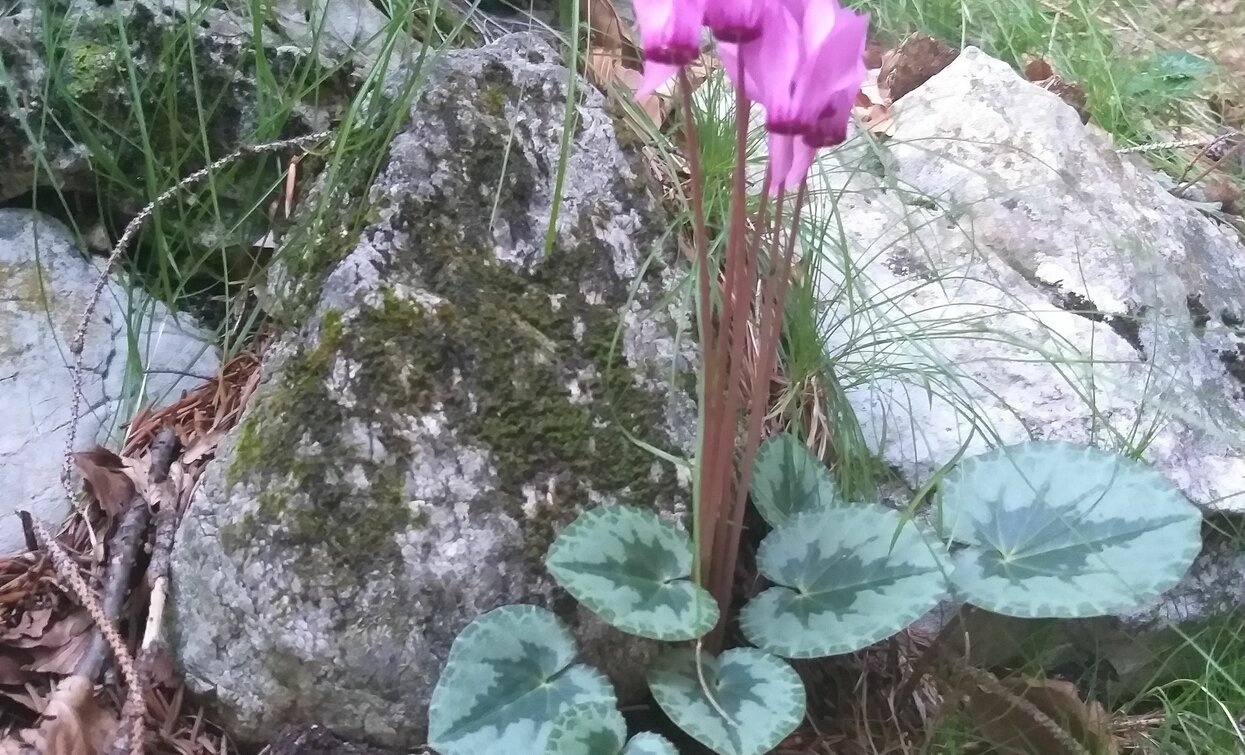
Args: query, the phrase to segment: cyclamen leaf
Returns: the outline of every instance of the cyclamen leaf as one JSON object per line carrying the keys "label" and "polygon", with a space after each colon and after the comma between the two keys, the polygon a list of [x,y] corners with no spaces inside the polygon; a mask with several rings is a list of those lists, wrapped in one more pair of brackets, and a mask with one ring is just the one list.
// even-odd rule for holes
{"label": "cyclamen leaf", "polygon": [[[663,654],[650,671],[649,684],[655,699],[670,718],[686,732],[721,755],[760,755],[773,749],[798,726],[805,713],[805,691],[799,676],[787,663],[772,655],[753,648],[736,648],[725,652],[718,658],[702,653],[703,670],[706,686],[713,691],[716,708],[706,696],[697,672],[696,655],[694,649],[674,649]],[[718,708],[725,712],[730,720],[723,718]]]}
{"label": "cyclamen leaf", "polygon": [[545,751],[546,755],[618,755],[626,738],[626,726],[623,717],[613,704],[597,702],[574,705],[565,709],[554,722]]}
{"label": "cyclamen leaf", "polygon": [[741,612],[741,626],[748,639],[762,649],[790,658],[810,658],[853,652],[897,633],[931,609],[948,593],[944,573],[948,561],[944,547],[934,537],[925,537],[916,522],[905,522],[900,514],[876,504],[852,504],[799,514],[768,534],[758,551],[758,570],[777,586],[769,588],[748,603]]}
{"label": "cyclamen leaf", "polygon": [[445,668],[433,692],[429,710],[429,739],[431,747],[443,755],[508,755],[518,752],[542,752],[556,716],[568,706],[583,703],[603,703],[612,707],[615,699],[611,685],[599,671],[582,664],[575,664],[575,643],[570,633],[552,613],[533,605],[510,605],[487,612],[468,625],[453,642]]}
{"label": "cyclamen leaf", "polygon": [[628,742],[621,755],[679,755],[678,751],[670,741],[660,735],[648,732],[642,732],[634,737]]}
{"label": "cyclamen leaf", "polygon": [[1146,603],[1172,587],[1184,576],[1200,549],[1201,512],[1153,468],[1108,451],[1061,442],[1035,442],[1002,448],[964,460],[939,486],[943,535],[965,546],[953,555],[952,582],[967,601],[1000,614],[1022,617],[1077,618],[1125,612]]}
{"label": "cyclamen leaf", "polygon": [[768,438],[760,447],[755,458],[750,488],[750,497],[761,515],[771,527],[776,527],[800,512],[833,506],[842,501],[838,489],[825,466],[797,437],[789,433],[781,433]]}
{"label": "cyclamen leaf", "polygon": [[660,519],[654,512],[630,506],[613,505],[587,510],[559,534],[547,553],[546,564],[553,577],[576,599],[613,626],[641,637],[670,641],[691,640],[706,634],[718,621],[718,607],[710,594],[691,581],[693,559],[691,542],[685,533]]}
{"label": "cyclamen leaf", "polygon": [[679,755],[676,749],[665,739],[658,735],[646,732],[638,734],[623,746],[626,733],[626,724],[621,714],[613,705],[602,703],[586,703],[569,707],[555,720],[544,755]]}

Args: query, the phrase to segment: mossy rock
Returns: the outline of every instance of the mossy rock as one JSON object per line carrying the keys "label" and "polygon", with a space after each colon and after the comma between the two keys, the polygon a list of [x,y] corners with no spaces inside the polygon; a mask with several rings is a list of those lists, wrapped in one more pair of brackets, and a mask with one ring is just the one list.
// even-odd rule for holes
{"label": "mossy rock", "polygon": [[296,273],[287,294],[309,304],[266,358],[264,382],[237,431],[222,446],[179,535],[174,561],[174,650],[193,688],[215,692],[218,713],[241,738],[259,742],[288,721],[316,720],[346,736],[402,748],[423,742],[428,700],[454,636],[476,615],[501,604],[521,602],[550,606],[574,628],[588,657],[610,674],[624,699],[639,694],[652,643],[616,633],[578,608],[550,579],[541,560],[555,533],[585,508],[623,501],[647,506],[686,525],[691,493],[675,469],[636,441],[686,455],[695,437],[695,407],[684,386],[692,362],[681,310],[669,305],[676,254],[662,243],[665,220],[617,138],[600,94],[579,82],[578,127],[570,135],[556,223],[550,237],[568,74],[555,52],[534,36],[517,35],[480,49],[445,55],[389,150],[388,161],[367,195],[369,221],[352,245]]}

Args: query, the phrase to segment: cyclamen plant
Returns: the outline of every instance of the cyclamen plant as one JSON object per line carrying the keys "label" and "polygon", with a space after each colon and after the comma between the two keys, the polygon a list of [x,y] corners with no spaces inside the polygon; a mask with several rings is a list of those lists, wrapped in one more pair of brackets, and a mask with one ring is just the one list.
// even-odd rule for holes
{"label": "cyclamen plant", "polygon": [[[817,151],[845,140],[851,108],[864,77],[863,52],[867,18],[829,0],[634,0],[645,61],[642,96],[678,77],[682,96],[696,246],[701,420],[692,535],[643,508],[615,504],[586,511],[557,535],[545,558],[549,573],[570,595],[621,632],[677,644],[658,657],[647,676],[654,699],[675,725],[720,755],[762,755],[796,729],[805,714],[805,688],[786,658],[813,658],[856,651],[902,630],[941,601],[950,597],[985,609],[1022,617],[1084,617],[1141,605],[1177,583],[1200,547],[1200,513],[1166,480],[1142,464],[1105,451],[1059,443],[1033,443],[1004,448],[961,462],[938,487],[933,525],[923,525],[877,503],[845,500],[824,464],[794,435],[780,434],[761,442],[806,178]],[[534,605],[501,606],[476,619],[456,638],[429,707],[429,742],[442,755],[674,755],[674,745],[657,734],[642,732],[629,739],[611,685],[601,672],[579,662],[572,634],[552,613]],[[690,86],[682,68],[697,59],[706,26],[736,92],[736,165],[724,258],[710,265]],[[770,528],[757,553],[758,570],[770,586],[745,605],[737,618],[744,635],[754,646],[721,650],[745,509],[749,498]],[[744,151],[753,100],[764,109],[769,158],[759,208],[749,224]],[[734,463],[743,418],[742,462]],[[796,195],[784,218],[786,194]]]}
{"label": "cyclamen plant", "polygon": [[[751,500],[771,528],[758,549],[758,571],[771,585],[743,607],[739,626],[755,648],[739,647],[715,655],[678,645],[659,656],[647,674],[652,696],[674,724],[720,755],[760,755],[775,748],[804,719],[806,694],[800,678],[784,658],[807,659],[852,652],[895,634],[943,600],[953,599],[986,610],[1024,618],[1080,618],[1124,611],[1154,599],[1184,576],[1200,548],[1200,513],[1172,484],[1146,465],[1107,451],[1058,442],[1033,442],[999,449],[962,461],[938,486],[933,527],[921,525],[880,504],[845,501],[823,464],[794,435],[782,434],[767,439],[756,459]],[[641,733],[629,740],[610,684],[601,673],[577,661],[572,635],[552,613],[534,605],[500,607],[473,621],[455,641],[430,706],[429,742],[442,755],[614,755],[675,754],[674,745],[655,733]],[[632,635],[681,643],[701,637],[718,621],[716,603],[691,580],[693,551],[689,536],[647,509],[614,504],[585,511],[558,535],[545,558],[549,572],[566,591],[611,625]]]}
{"label": "cyclamen plant", "polygon": [[[818,150],[845,140],[852,106],[865,76],[863,57],[868,18],[828,0],[639,0],[634,3],[644,57],[644,76],[638,95],[646,95],[679,76],[691,180],[691,196],[697,257],[699,337],[703,362],[700,384],[702,414],[694,530],[698,556],[695,563],[697,581],[709,589],[723,614],[729,601],[753,459],[760,442],[783,317],[806,178]],[[700,186],[699,149],[691,109],[691,88],[682,68],[699,57],[703,28],[708,28],[717,42],[717,52],[736,91],[736,155],[730,218],[721,270],[710,261]],[[754,100],[764,109],[769,158],[761,193],[762,203],[749,223],[745,187],[748,120]],[[742,463],[736,469],[734,459],[741,414],[745,424]],[[719,623],[705,642],[711,650],[721,647],[723,625]],[[724,281],[715,318],[711,292],[720,275]],[[755,320],[756,354],[749,354],[749,319]],[[797,192],[788,217],[784,214],[785,193]]]}

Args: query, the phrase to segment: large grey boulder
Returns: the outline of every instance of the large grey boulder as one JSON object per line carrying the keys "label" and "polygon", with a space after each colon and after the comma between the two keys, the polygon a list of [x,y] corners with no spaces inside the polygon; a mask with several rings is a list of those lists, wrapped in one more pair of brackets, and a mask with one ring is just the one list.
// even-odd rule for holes
{"label": "large grey boulder", "polygon": [[[608,672],[624,698],[639,691],[651,644],[606,628],[556,588],[541,563],[553,535],[586,507],[626,500],[682,521],[689,505],[685,480],[627,435],[679,453],[689,450],[696,428],[686,355],[676,345],[678,311],[667,311],[671,250],[654,245],[664,227],[638,167],[620,147],[600,94],[582,84],[551,245],[546,249],[562,143],[568,73],[553,50],[533,36],[518,35],[478,50],[444,54],[366,196],[369,223],[321,275],[307,272],[287,287],[311,303],[303,326],[279,339],[265,357],[263,381],[237,432],[223,442],[181,526],[174,552],[171,645],[190,687],[214,700],[218,718],[241,739],[260,742],[286,723],[315,721],[344,737],[409,748],[423,741],[429,697],[454,636],[475,616],[498,605],[518,602],[548,605],[573,627],[588,658]],[[329,239],[307,241],[322,251]]]}
{"label": "large grey boulder", "polygon": [[844,232],[829,234],[815,264],[825,345],[870,446],[915,490],[965,447],[970,455],[996,445],[1042,438],[1093,444],[1139,453],[1208,511],[1245,512],[1245,249],[1234,235],[1165,190],[1138,158],[1116,154],[1106,138],[1081,124],[1075,111],[1001,62],[968,47],[951,65],[897,103],[895,136],[874,157],[858,142],[826,157],[813,181],[811,216],[828,217],[834,203]]}
{"label": "large grey boulder", "polygon": [[[826,354],[860,425],[862,437],[898,479],[902,503],[944,465],[994,446],[1041,438],[1093,444],[1141,455],[1215,519],[1231,522],[1245,507],[1245,249],[1234,231],[1216,224],[1192,204],[1172,196],[1141,159],[1117,153],[1107,136],[1081,124],[1076,112],[1053,94],[1024,80],[1006,64],[969,47],[951,65],[896,103],[894,138],[874,148],[860,139],[824,156],[810,181],[809,215],[818,223],[838,212],[820,249],[806,248],[805,263],[814,269]],[[1149,681],[1190,632],[1245,607],[1245,561],[1238,539],[1212,538],[1182,582],[1155,601],[1128,614],[1058,624],[1057,641],[1113,665],[1122,685]],[[937,631],[946,616],[930,615],[923,628]]]}
{"label": "large grey boulder", "polygon": [[[21,549],[24,542],[20,520],[13,512],[25,509],[49,525],[57,524],[71,508],[59,481],[69,424],[72,392],[70,344],[99,277],[99,269],[80,251],[68,227],[30,210],[0,209],[0,491],[0,555]],[[209,335],[187,320],[174,318],[159,302],[112,279],[104,290],[98,309],[87,330],[83,355],[83,400],[75,448],[82,451],[97,443],[117,443],[125,433],[123,424],[140,406],[164,404],[216,374],[219,360]]]}

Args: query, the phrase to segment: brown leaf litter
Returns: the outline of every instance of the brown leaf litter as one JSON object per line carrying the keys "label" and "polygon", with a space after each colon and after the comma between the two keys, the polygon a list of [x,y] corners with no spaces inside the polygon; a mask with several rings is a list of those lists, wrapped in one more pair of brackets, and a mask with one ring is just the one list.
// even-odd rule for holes
{"label": "brown leaf litter", "polygon": [[[93,621],[73,593],[61,586],[44,552],[29,551],[0,557],[0,755],[43,753],[47,755],[98,755],[114,737],[124,693],[116,673],[106,675],[102,686],[74,673],[96,634]],[[143,409],[131,422],[120,454],[98,447],[74,455],[73,462],[82,477],[87,497],[87,518],[74,514],[62,526],[56,541],[91,589],[99,590],[105,564],[92,562],[88,527],[106,536],[137,492],[147,503],[184,512],[205,464],[213,457],[217,444],[239,418],[260,377],[258,353],[245,352],[230,360],[217,376],[160,410]],[[164,653],[156,652],[149,663],[149,683],[145,690],[146,751],[163,755],[197,755],[235,751],[224,734],[185,701],[184,689]],[[167,484],[155,486],[148,484],[149,448],[157,433],[168,425],[183,451],[171,466]],[[121,627],[128,627],[128,643],[133,654],[146,617],[149,593],[143,580],[132,578],[128,609],[121,611]],[[134,577],[140,577],[146,563],[137,564]]]}

